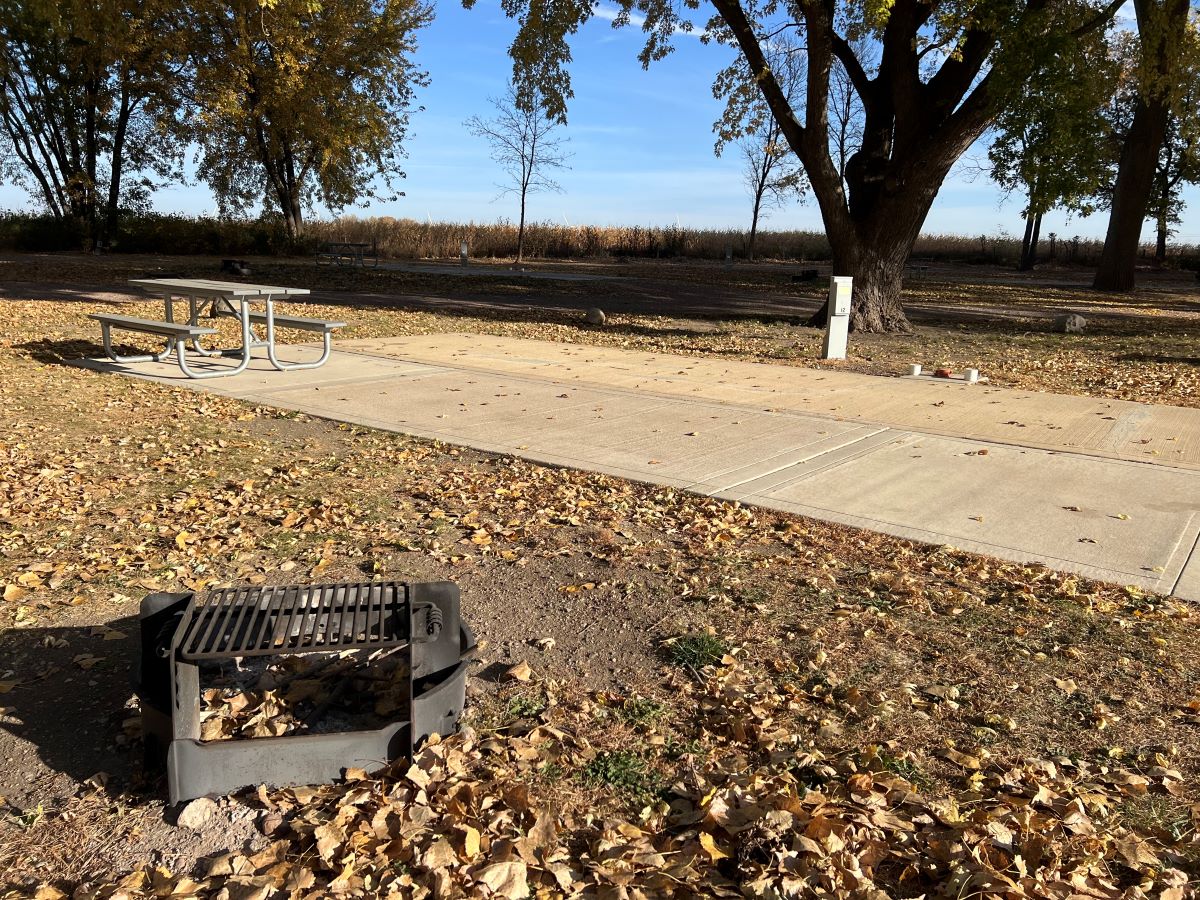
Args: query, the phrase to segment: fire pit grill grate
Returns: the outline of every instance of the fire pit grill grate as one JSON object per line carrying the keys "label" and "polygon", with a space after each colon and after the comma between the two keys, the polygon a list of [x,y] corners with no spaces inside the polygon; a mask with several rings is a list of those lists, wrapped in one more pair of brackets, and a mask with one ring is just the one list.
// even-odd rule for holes
{"label": "fire pit grill grate", "polygon": [[[142,643],[138,679],[147,763],[152,767],[165,765],[171,803],[265,783],[277,786],[325,782],[339,778],[348,767],[375,768],[412,753],[414,747],[433,733],[446,734],[454,730],[464,705],[467,662],[475,647],[474,636],[459,615],[459,591],[453,583],[364,582],[356,583],[227,588],[203,594],[153,594],[143,599],[141,614]],[[200,670],[246,657],[324,653],[360,653],[368,665],[379,650],[402,654],[408,703],[391,722],[373,730],[251,738],[247,740],[201,740]]]}
{"label": "fire pit grill grate", "polygon": [[377,649],[401,645],[409,640],[408,604],[403,583],[370,583],[256,588],[231,588],[212,592],[196,599],[182,627],[183,633],[178,645],[181,658],[196,661],[239,657],[353,649]]}

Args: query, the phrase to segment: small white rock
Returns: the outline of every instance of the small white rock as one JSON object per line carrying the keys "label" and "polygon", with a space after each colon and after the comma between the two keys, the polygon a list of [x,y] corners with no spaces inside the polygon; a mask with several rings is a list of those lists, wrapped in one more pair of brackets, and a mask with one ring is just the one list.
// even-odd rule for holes
{"label": "small white rock", "polygon": [[586,320],[589,324],[596,325],[604,325],[606,322],[606,314],[599,308],[594,307],[588,309],[586,313]]}
{"label": "small white rock", "polygon": [[218,805],[210,798],[198,798],[187,803],[180,812],[176,822],[176,826],[196,831],[200,831],[218,814]]}
{"label": "small white rock", "polygon": [[1076,313],[1059,315],[1055,320],[1055,329],[1058,333],[1073,334],[1083,334],[1087,325],[1087,321],[1085,317]]}

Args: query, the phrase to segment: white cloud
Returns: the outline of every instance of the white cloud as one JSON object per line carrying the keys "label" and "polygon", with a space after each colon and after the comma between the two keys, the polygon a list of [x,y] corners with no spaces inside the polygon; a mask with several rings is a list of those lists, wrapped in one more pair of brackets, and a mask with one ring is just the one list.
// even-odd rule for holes
{"label": "white cloud", "polygon": [[[617,8],[603,5],[598,3],[593,7],[593,16],[604,21],[615,22],[621,14],[621,10]],[[645,16],[635,12],[630,12],[628,19],[630,25],[639,29],[643,29],[647,21]],[[689,36],[699,38],[705,32],[697,30],[689,30],[676,26],[673,30],[673,34]]]}

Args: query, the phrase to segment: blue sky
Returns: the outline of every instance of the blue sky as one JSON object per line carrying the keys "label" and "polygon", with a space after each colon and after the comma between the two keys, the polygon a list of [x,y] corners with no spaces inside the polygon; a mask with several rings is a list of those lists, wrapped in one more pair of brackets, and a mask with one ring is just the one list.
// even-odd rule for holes
{"label": "blue sky", "polygon": [[[599,15],[583,28],[572,43],[574,96],[564,134],[570,139],[571,167],[558,178],[565,192],[537,194],[531,198],[531,219],[604,225],[680,225],[695,227],[746,227],[749,212],[736,147],[715,159],[711,126],[723,106],[711,96],[712,75],[729,61],[731,49],[703,44],[694,36],[678,36],[676,52],[644,72],[636,58],[642,38],[638,28],[614,29]],[[417,100],[426,109],[413,114],[403,198],[346,212],[424,219],[486,222],[515,217],[515,202],[508,196],[497,199],[499,177],[484,142],[470,135],[462,124],[470,115],[489,115],[488,97],[502,94],[512,67],[506,51],[516,26],[503,15],[497,0],[481,0],[469,12],[453,1],[436,3],[436,20],[420,37],[419,61],[433,81]],[[1005,199],[985,177],[970,178],[963,168],[948,179],[926,222],[926,233],[996,234],[1020,232],[1020,199]],[[216,208],[210,193],[202,184],[161,189],[154,198],[157,209],[209,214]],[[1042,228],[1062,235],[1103,236],[1106,215],[1082,218],[1051,214]],[[820,229],[820,218],[814,202],[773,211],[764,226]],[[1178,240],[1200,243],[1200,193],[1192,189]],[[2,184],[0,207],[17,208],[27,204],[23,192]],[[1142,239],[1153,237],[1147,226]]]}

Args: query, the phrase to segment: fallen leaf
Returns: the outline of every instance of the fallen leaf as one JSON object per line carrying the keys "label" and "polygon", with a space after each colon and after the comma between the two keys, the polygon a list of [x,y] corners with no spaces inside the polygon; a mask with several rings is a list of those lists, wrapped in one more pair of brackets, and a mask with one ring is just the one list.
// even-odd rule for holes
{"label": "fallen leaf", "polygon": [[729,854],[725,852],[718,847],[712,834],[708,832],[702,831],[699,835],[699,842],[712,861],[729,858]]}
{"label": "fallen leaf", "polygon": [[468,861],[472,860],[479,854],[481,843],[480,834],[478,830],[472,826],[468,825],[463,827],[464,835],[464,855]]}
{"label": "fallen leaf", "polygon": [[476,880],[490,888],[493,894],[513,900],[525,900],[530,895],[526,863],[516,859],[487,866],[475,874]]}
{"label": "fallen leaf", "polygon": [[508,678],[523,682],[528,682],[532,676],[532,669],[526,661],[522,661],[506,670],[504,674]]}

